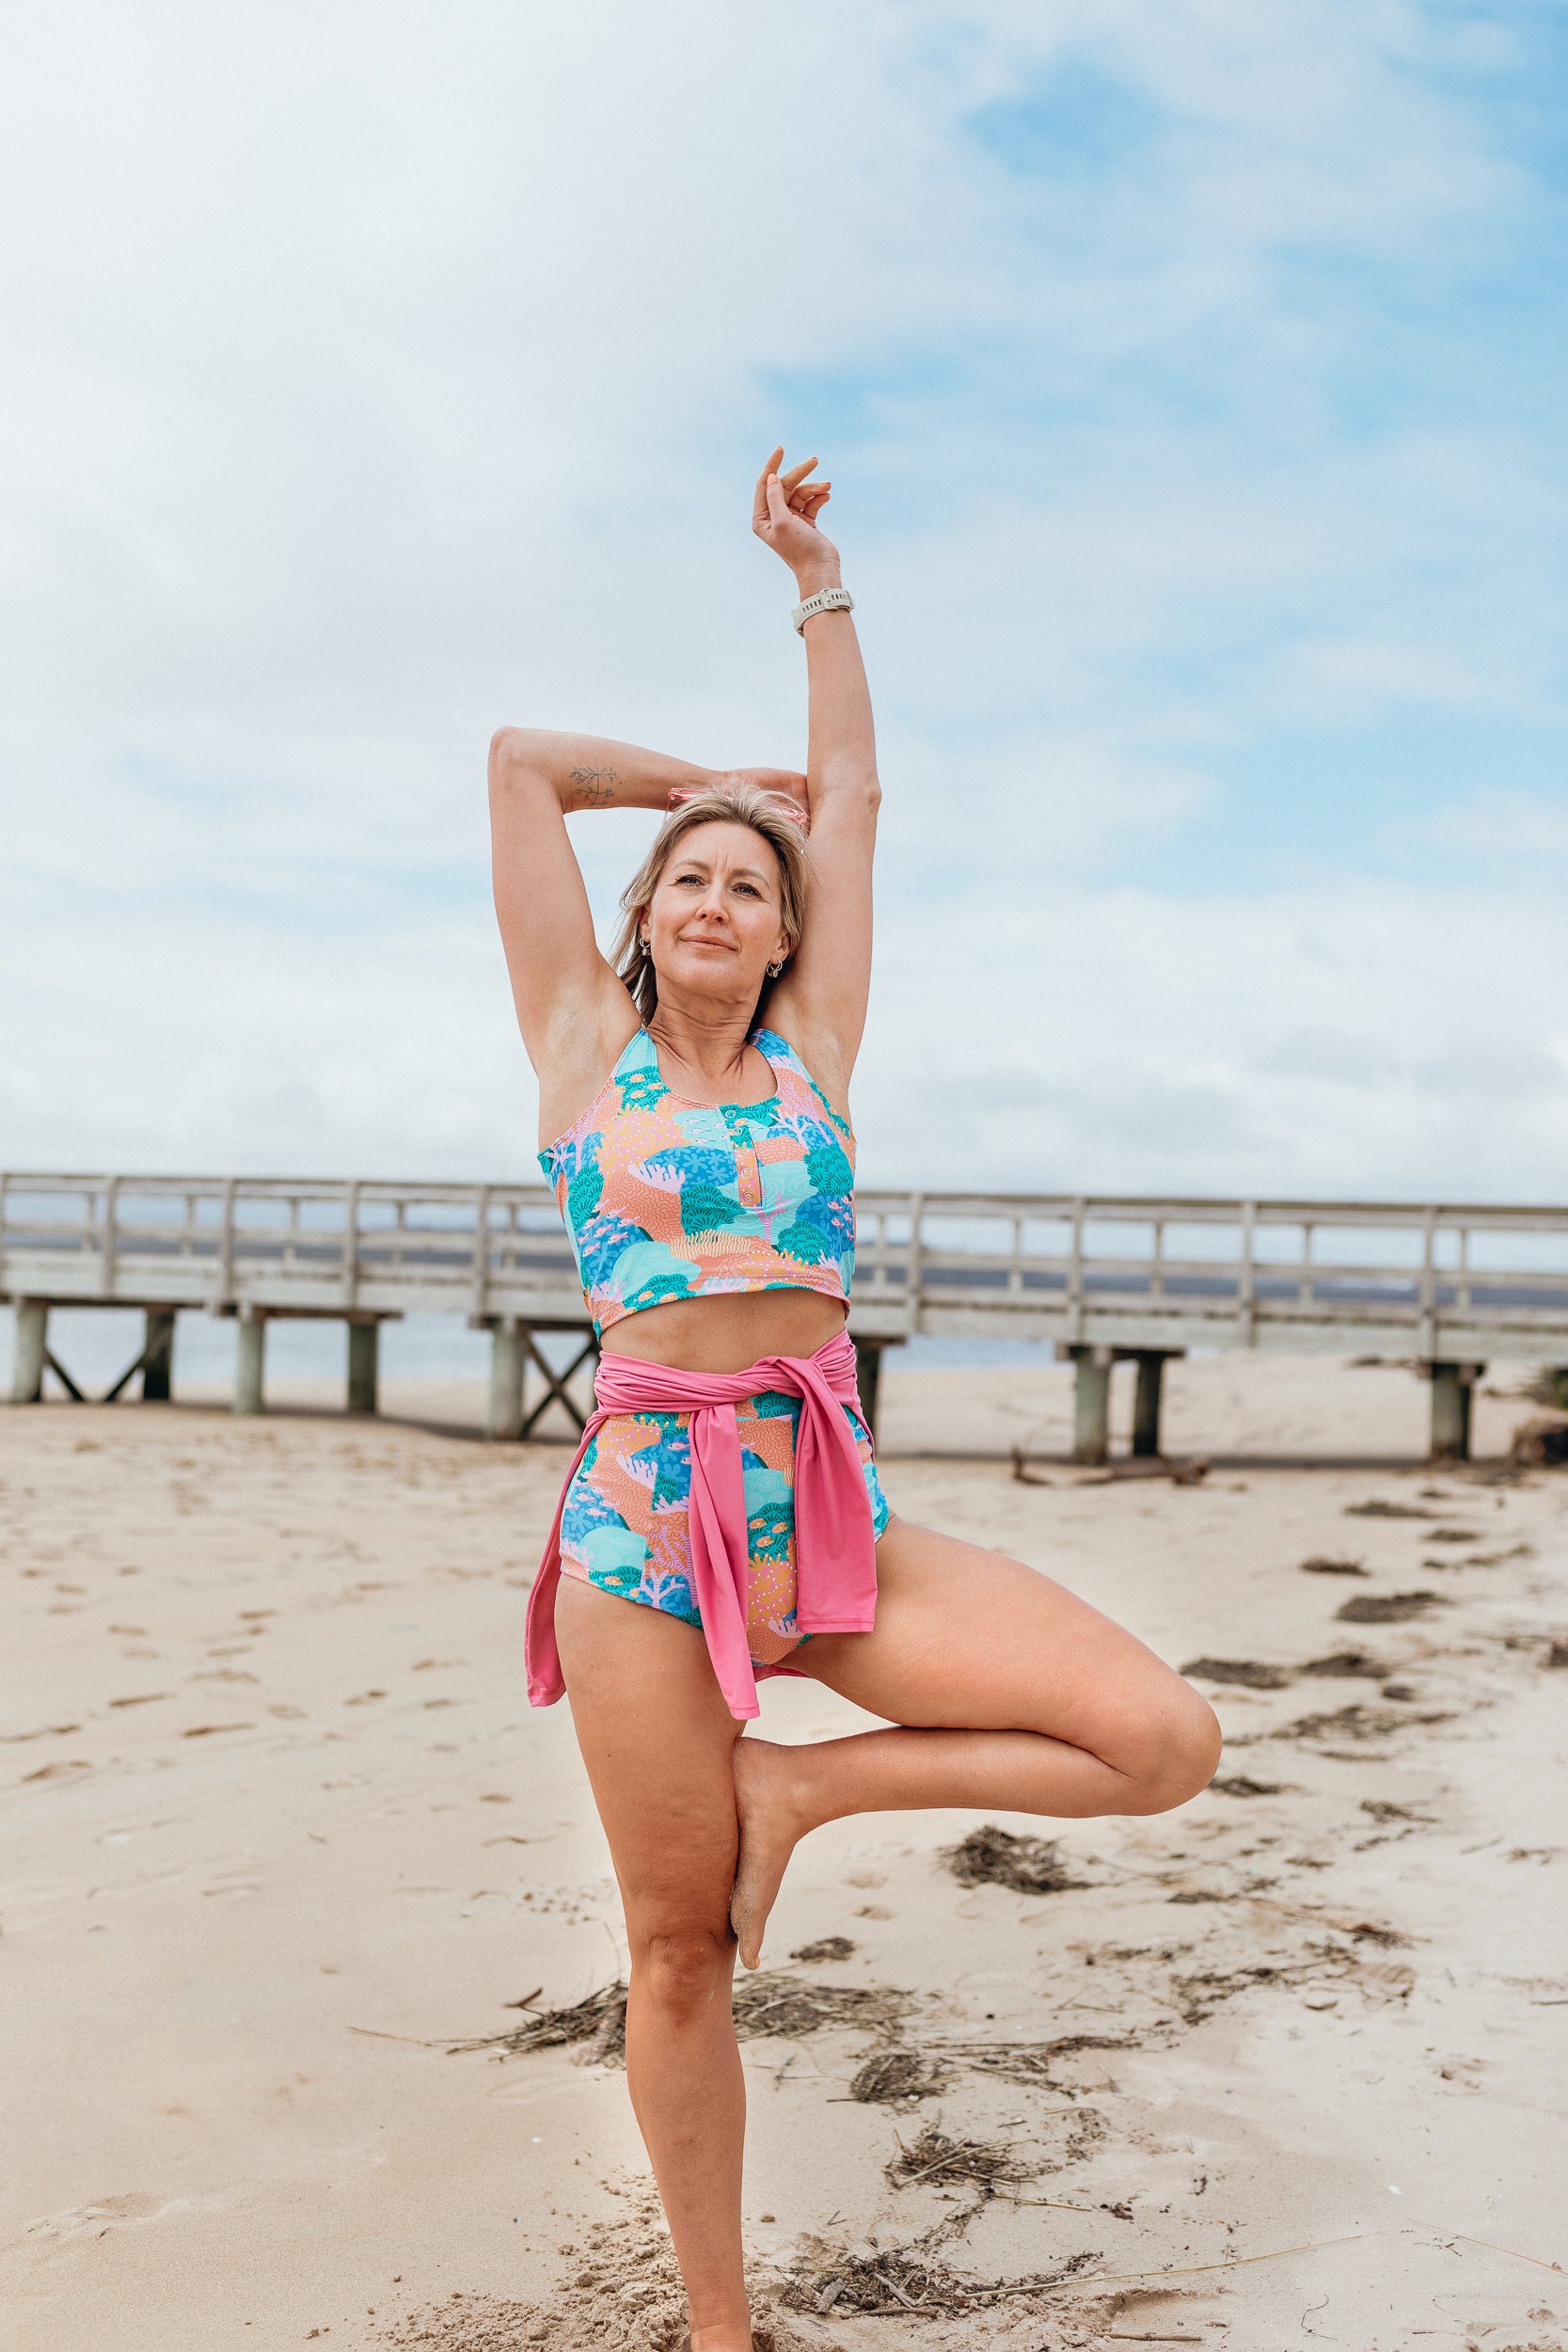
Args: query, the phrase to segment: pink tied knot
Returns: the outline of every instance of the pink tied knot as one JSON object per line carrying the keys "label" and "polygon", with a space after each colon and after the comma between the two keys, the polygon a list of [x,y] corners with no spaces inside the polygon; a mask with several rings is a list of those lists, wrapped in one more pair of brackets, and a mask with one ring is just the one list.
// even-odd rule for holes
{"label": "pink tied knot", "polygon": [[529,1604],[525,1645],[529,1697],[533,1706],[554,1705],[565,1692],[554,1629],[555,1594],[561,1571],[561,1527],[566,1491],[596,1430],[611,1416],[657,1412],[689,1412],[690,1475],[689,1512],[690,1581],[717,1679],[733,1718],[750,1721],[760,1713],[747,1635],[750,1541],[736,1405],[765,1391],[780,1391],[801,1399],[794,1478],[798,1623],[801,1634],[870,1631],[875,1623],[876,1570],[871,1506],[853,1427],[842,1407],[860,1413],[853,1343],[843,1331],[810,1358],[770,1357],[731,1375],[684,1372],[618,1355],[602,1356],[595,1377],[595,1404],[565,1481]]}

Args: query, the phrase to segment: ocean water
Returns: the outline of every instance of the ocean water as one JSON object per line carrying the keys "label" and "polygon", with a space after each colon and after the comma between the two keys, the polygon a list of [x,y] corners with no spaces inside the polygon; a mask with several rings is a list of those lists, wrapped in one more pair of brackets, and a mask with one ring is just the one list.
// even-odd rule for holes
{"label": "ocean water", "polygon": [[[383,1379],[485,1380],[488,1375],[489,1338],[453,1316],[414,1315],[382,1326],[380,1365]],[[143,1343],[143,1315],[136,1310],[56,1308],[50,1316],[49,1343],[52,1351],[87,1394],[102,1394],[138,1355]],[[1054,1360],[1050,1343],[974,1338],[915,1338],[888,1353],[887,1370],[1040,1369]],[[347,1334],[343,1323],[284,1319],[270,1324],[266,1351],[267,1381],[346,1378]],[[179,1314],[175,1334],[174,1383],[230,1384],[234,1374],[235,1321],[193,1310]],[[14,1315],[0,1308],[0,1395],[8,1395],[14,1343]],[[538,1334],[540,1349],[557,1366],[569,1362],[581,1343],[573,1333]],[[52,1379],[47,1392],[59,1393]]]}

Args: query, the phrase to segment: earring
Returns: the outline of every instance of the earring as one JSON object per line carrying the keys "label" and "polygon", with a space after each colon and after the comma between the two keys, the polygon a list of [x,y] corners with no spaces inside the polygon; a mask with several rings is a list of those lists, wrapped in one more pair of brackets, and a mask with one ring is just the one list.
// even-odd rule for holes
{"label": "earring", "polygon": [[786,958],[781,955],[777,961],[769,962],[766,968],[768,977],[776,978],[784,969]]}

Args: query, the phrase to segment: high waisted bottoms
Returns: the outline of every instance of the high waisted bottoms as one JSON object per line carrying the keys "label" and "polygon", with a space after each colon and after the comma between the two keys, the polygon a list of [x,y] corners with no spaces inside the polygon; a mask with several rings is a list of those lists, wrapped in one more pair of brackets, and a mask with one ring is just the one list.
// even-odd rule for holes
{"label": "high waisted bottoms", "polygon": [[[691,1590],[689,1509],[690,1484],[689,1413],[654,1411],[612,1416],[594,1433],[566,1491],[561,1527],[562,1572],[700,1627],[702,1620]],[[748,1647],[755,1664],[772,1664],[798,1645],[794,1471],[801,1401],[776,1390],[749,1396],[736,1407],[745,1486],[749,1552]],[[841,1406],[855,1435],[872,1513],[873,1537],[879,1537],[889,1519],[867,1433],[849,1406]]]}

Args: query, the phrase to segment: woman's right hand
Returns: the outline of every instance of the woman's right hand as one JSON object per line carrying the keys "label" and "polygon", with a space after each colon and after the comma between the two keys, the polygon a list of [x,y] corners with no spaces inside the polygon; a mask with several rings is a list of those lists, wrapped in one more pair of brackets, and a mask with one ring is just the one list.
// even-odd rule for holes
{"label": "woman's right hand", "polygon": [[759,477],[753,497],[752,528],[755,534],[773,549],[792,570],[804,596],[839,583],[839,555],[835,547],[817,527],[816,516],[831,496],[831,484],[806,482],[817,462],[815,456],[783,471],[783,445],[775,449]]}
{"label": "woman's right hand", "polygon": [[801,772],[752,767],[729,771],[736,776],[767,791],[794,802],[809,821],[809,789],[807,776]]}

